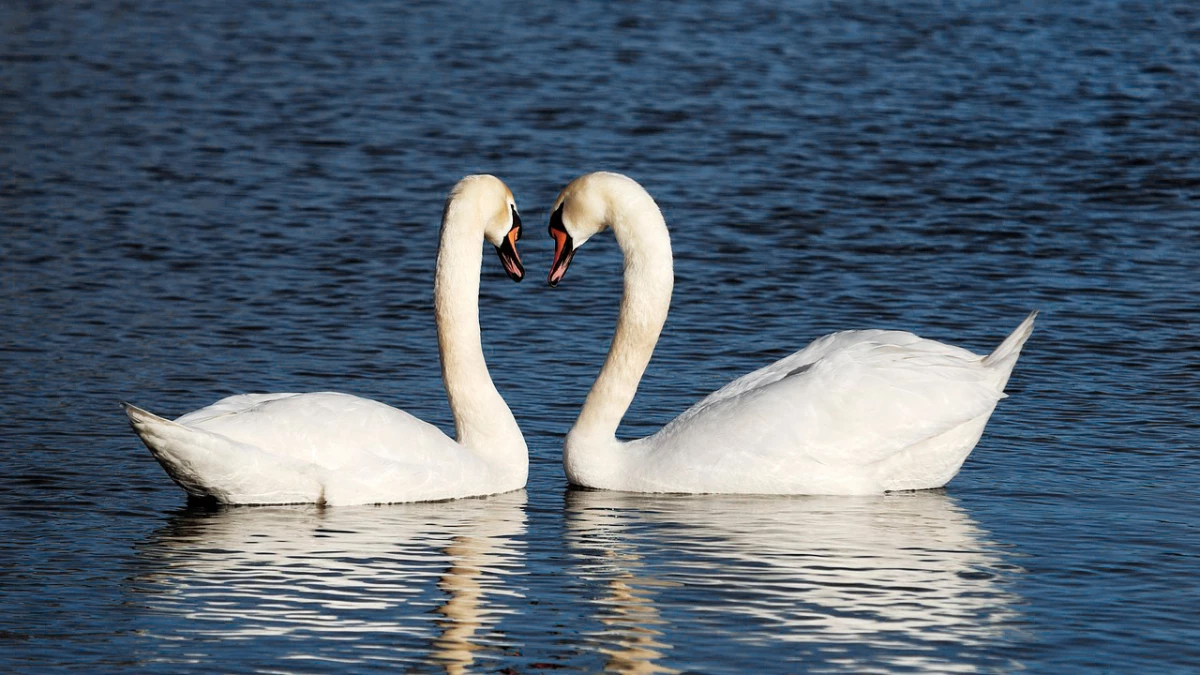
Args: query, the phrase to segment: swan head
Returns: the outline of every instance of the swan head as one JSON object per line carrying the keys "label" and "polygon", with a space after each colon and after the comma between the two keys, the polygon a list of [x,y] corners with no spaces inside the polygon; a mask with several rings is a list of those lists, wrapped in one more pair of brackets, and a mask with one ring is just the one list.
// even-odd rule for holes
{"label": "swan head", "polygon": [[633,180],[623,175],[609,172],[595,172],[578,177],[563,189],[555,202],[549,223],[549,232],[555,242],[555,252],[548,279],[549,286],[556,286],[565,274],[575,251],[594,235],[611,226],[616,212],[615,206],[627,201],[633,195],[649,197],[643,188]]}
{"label": "swan head", "polygon": [[483,237],[495,247],[506,273],[513,281],[519,281],[524,277],[525,271],[516,247],[517,242],[520,238],[522,224],[513,194],[501,180],[492,175],[482,174],[464,177],[451,191],[446,205],[460,200],[478,209],[478,222],[483,223]]}

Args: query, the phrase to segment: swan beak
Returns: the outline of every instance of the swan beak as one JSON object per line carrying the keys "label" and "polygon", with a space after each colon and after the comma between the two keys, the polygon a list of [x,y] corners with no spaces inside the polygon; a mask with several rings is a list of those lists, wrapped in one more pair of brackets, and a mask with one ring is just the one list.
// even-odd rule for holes
{"label": "swan beak", "polygon": [[516,243],[520,237],[521,222],[514,210],[513,215],[513,225],[501,244],[497,249],[497,253],[508,276],[514,281],[520,282],[525,275],[525,271],[516,248]]}
{"label": "swan beak", "polygon": [[555,242],[555,252],[548,279],[549,286],[555,287],[564,276],[574,254],[574,248],[571,236],[562,225],[561,218],[561,207],[552,216],[549,231]]}

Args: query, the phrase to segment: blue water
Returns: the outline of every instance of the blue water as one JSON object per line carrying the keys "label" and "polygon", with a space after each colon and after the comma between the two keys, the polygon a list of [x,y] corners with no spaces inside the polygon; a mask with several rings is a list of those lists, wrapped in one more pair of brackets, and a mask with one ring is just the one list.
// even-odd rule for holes
{"label": "blue water", "polygon": [[[418,3],[18,2],[0,4],[0,668],[7,672],[1011,672],[1193,672],[1200,667],[1200,346],[1200,11],[1191,2],[961,3]],[[557,290],[542,284],[553,246],[543,230],[556,191],[575,175],[604,168],[633,175],[660,201],[672,230],[677,278],[670,321],[621,433],[648,434],[714,388],[838,328],[897,327],[986,353],[1033,308],[1043,315],[979,447],[945,490],[870,498],[656,497],[568,490],[559,462],[561,442],[605,354],[620,290],[620,254],[609,234],[588,243]],[[462,174],[495,172],[513,188],[528,228],[522,251],[532,277],[515,286],[488,255],[481,301],[488,364],[528,438],[533,463],[526,492],[453,503],[334,509],[191,507],[125,425],[119,399],[174,417],[234,392],[340,390],[384,400],[449,429],[432,321],[431,278],[442,199]]]}

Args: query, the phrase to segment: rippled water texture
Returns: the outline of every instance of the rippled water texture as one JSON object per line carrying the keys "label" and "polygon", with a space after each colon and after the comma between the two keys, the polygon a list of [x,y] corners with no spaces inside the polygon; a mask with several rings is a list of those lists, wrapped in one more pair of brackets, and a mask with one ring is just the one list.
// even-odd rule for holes
{"label": "rippled water texture", "polygon": [[[1191,672],[1199,667],[1200,446],[1200,11],[1191,2],[961,3],[418,3],[32,2],[0,2],[0,668],[6,672],[915,672]],[[615,316],[622,263],[610,234],[590,242],[557,290],[542,284],[552,251],[544,226],[555,193],[570,177],[599,168],[630,173],[660,201],[672,229],[677,279],[670,321],[621,433],[647,434],[716,387],[838,328],[897,327],[986,353],[1033,308],[1043,315],[980,445],[945,490],[871,498],[655,497],[567,490],[559,462],[560,442],[602,360]],[[532,278],[514,286],[488,255],[481,301],[488,363],[528,438],[533,460],[528,491],[479,501],[344,509],[191,507],[126,427],[119,399],[174,416],[240,391],[342,390],[386,401],[449,429],[430,303],[436,229],[445,192],[464,173],[497,173],[514,189],[528,227],[522,250]]]}

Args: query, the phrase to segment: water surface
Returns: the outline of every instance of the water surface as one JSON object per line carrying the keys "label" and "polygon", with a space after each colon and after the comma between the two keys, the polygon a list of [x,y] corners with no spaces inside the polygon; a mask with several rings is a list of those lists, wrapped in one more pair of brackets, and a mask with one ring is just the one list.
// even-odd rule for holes
{"label": "water surface", "polygon": [[[1195,609],[1200,603],[1198,323],[1200,319],[1200,12],[1188,2],[968,3],[643,3],[345,3],[158,4],[99,0],[75,5],[21,1],[0,7],[0,551],[0,663],[7,672],[964,672],[1190,672],[1200,664]],[[840,328],[900,328],[987,353],[1033,308],[1043,315],[980,445],[945,490],[867,498],[644,496],[568,490],[559,464],[561,441],[605,354],[620,290],[620,252],[609,234],[588,243],[557,290],[540,283],[552,254],[544,223],[556,191],[578,173],[617,169],[641,181],[662,205],[672,232],[677,281],[670,320],[621,433],[647,434],[720,385]],[[514,286],[489,254],[480,300],[488,363],[530,442],[529,489],[496,498],[393,507],[208,509],[189,504],[126,427],[119,399],[174,417],[235,392],[341,390],[389,402],[449,430],[430,302],[437,224],[446,191],[465,173],[497,173],[514,189],[528,228],[522,251],[532,277]]]}

